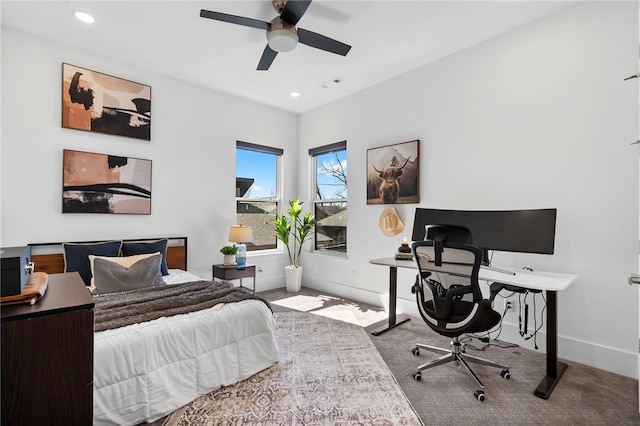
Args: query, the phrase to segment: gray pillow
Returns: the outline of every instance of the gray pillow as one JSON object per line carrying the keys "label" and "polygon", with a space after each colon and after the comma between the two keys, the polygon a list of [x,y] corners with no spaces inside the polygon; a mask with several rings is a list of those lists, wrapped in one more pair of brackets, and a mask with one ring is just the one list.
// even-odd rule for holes
{"label": "gray pillow", "polygon": [[162,254],[157,254],[136,262],[128,269],[118,263],[99,258],[94,258],[94,276],[96,289],[95,293],[110,293],[131,290],[158,285],[164,285],[161,273],[160,266],[162,259]]}

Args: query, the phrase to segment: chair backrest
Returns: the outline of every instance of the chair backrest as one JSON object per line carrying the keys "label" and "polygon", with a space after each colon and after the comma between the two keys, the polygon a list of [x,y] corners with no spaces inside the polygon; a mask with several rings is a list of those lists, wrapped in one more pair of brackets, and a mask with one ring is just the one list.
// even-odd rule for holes
{"label": "chair backrest", "polygon": [[414,289],[417,295],[418,308],[425,322],[435,330],[446,335],[454,335],[463,333],[471,324],[479,311],[479,303],[483,301],[483,296],[479,285],[478,278],[483,253],[481,249],[470,244],[449,241],[445,238],[438,237],[434,240],[418,241],[411,246],[420,272],[417,277]]}

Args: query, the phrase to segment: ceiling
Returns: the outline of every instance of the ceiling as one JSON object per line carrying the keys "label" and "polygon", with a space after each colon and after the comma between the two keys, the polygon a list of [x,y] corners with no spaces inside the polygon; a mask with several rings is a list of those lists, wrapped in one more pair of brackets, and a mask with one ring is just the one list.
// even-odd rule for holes
{"label": "ceiling", "polygon": [[[199,17],[200,8],[267,21],[277,16],[269,0],[253,1],[7,1],[0,2],[2,24],[56,41],[186,81],[291,112],[301,113],[328,103],[490,38],[566,7],[576,1],[419,1],[314,0],[297,26],[349,44],[353,47],[345,58],[300,44],[291,52],[279,54],[268,71],[255,71],[266,44],[265,31]],[[73,14],[78,9],[92,14],[96,20],[92,25],[78,21]],[[149,83],[143,74],[131,79],[143,83]],[[293,91],[301,92],[301,97],[292,98],[289,94]],[[91,69],[92,63],[73,63]]]}

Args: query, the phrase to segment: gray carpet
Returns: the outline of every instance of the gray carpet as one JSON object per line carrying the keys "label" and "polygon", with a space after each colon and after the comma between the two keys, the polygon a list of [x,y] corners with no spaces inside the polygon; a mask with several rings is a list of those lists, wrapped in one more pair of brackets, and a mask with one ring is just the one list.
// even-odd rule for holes
{"label": "gray carpet", "polygon": [[[411,352],[413,345],[419,342],[447,348],[450,339],[435,334],[418,317],[377,337],[369,334],[372,341],[424,423],[430,425],[640,425],[638,410],[638,381],[572,362],[548,401],[533,396],[533,391],[545,374],[545,354],[521,348],[505,348],[491,346],[481,353],[468,348],[469,353],[507,364],[511,370],[511,380],[501,378],[497,369],[475,365],[471,366],[485,384],[486,400],[480,403],[473,396],[476,385],[461,368],[452,363],[423,372],[422,381],[414,381],[411,374],[416,366],[438,355],[423,350],[417,358]],[[368,332],[376,327],[370,322],[386,316],[383,309],[306,289],[298,293],[288,293],[281,289],[260,293],[271,302],[275,311],[299,310],[349,321],[365,326]],[[483,345],[474,340],[473,345]]]}

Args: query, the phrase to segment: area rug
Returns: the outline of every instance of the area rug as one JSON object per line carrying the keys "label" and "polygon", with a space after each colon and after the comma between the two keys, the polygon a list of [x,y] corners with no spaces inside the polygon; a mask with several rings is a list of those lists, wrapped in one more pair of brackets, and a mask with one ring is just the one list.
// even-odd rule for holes
{"label": "area rug", "polygon": [[303,312],[276,312],[276,336],[280,352],[279,363],[233,386],[225,387],[201,397],[171,414],[163,426],[208,425],[423,425],[423,424],[363,328],[359,326]]}

